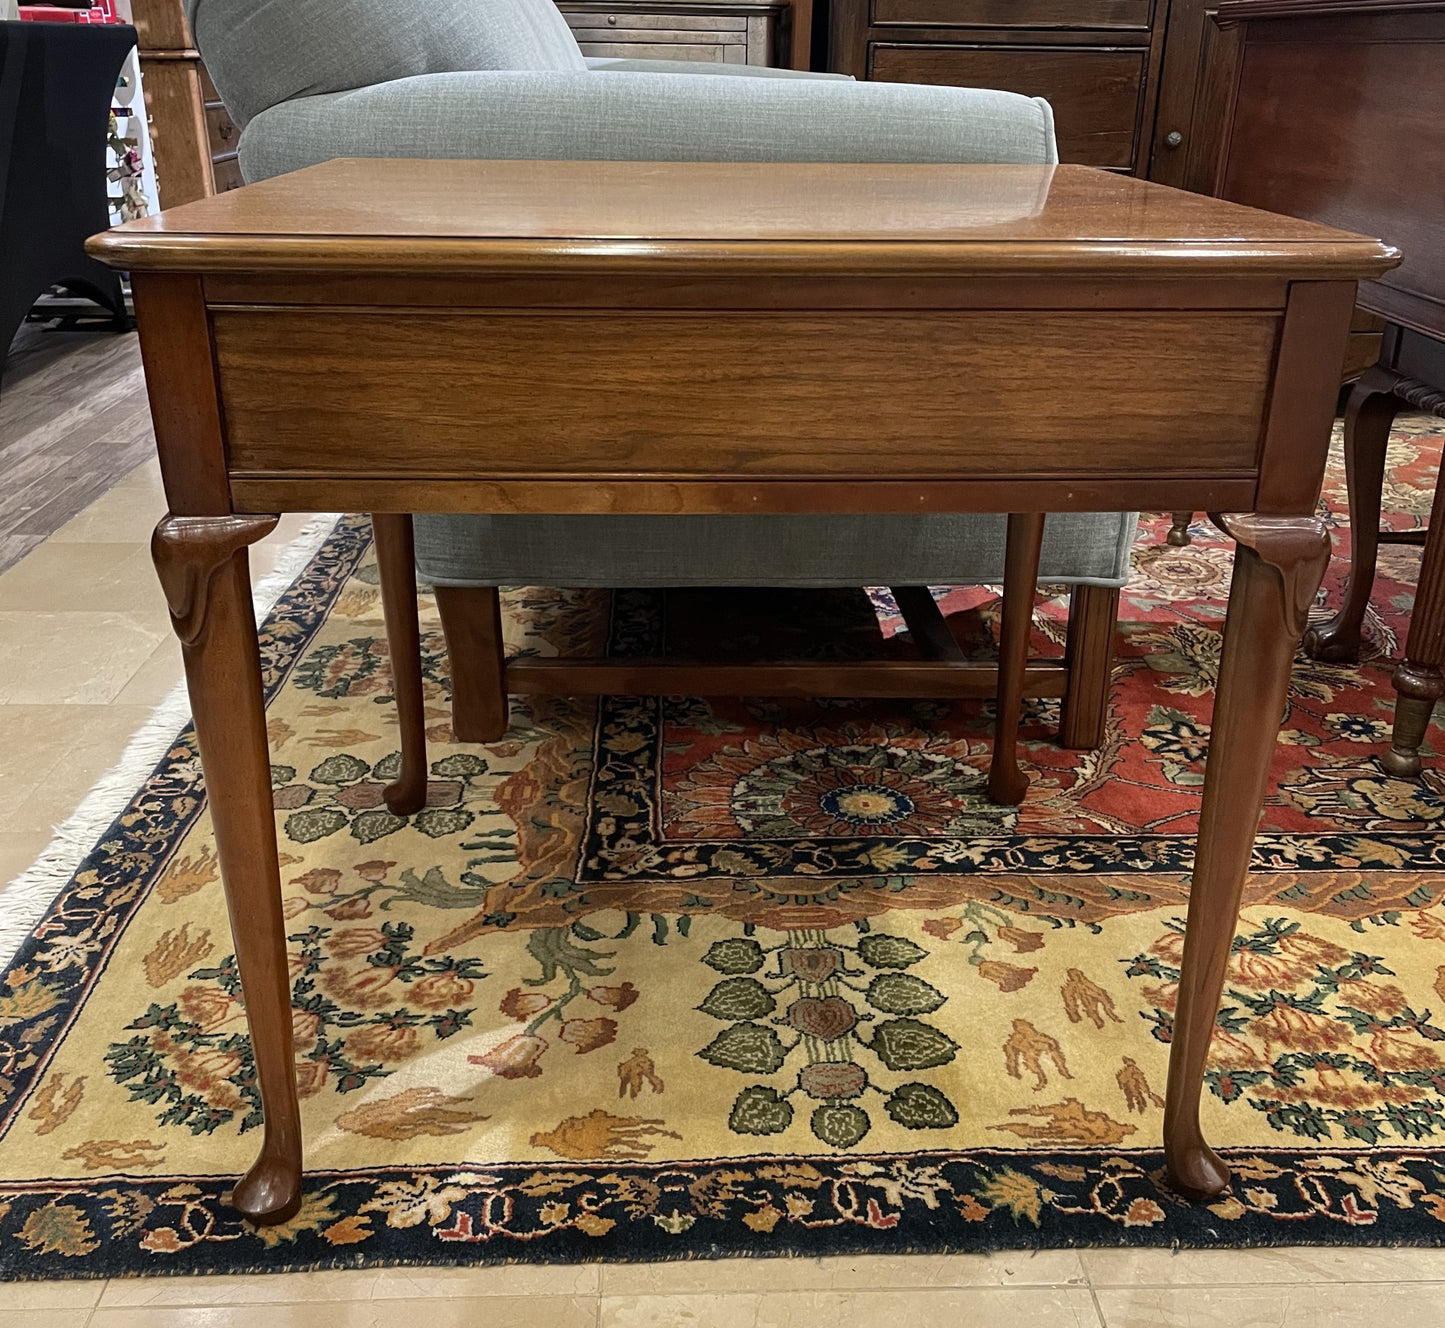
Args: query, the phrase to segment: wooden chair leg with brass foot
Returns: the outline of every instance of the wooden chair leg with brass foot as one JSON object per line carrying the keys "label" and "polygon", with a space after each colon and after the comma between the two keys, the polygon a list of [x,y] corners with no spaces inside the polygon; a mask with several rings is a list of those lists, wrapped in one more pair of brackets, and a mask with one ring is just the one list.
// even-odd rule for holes
{"label": "wooden chair leg with brass foot", "polygon": [[499,741],[509,726],[509,710],[499,596],[497,588],[435,586],[435,596],[446,642],[452,689],[452,729],[457,741],[480,743]]}
{"label": "wooden chair leg with brass foot", "polygon": [[998,672],[994,747],[987,788],[992,801],[1004,805],[1019,805],[1025,796],[1029,780],[1017,763],[1017,741],[1045,517],[1043,513],[1012,513],[1008,518]]}
{"label": "wooden chair leg with brass foot", "polygon": [[395,700],[400,731],[401,771],[399,778],[384,789],[383,796],[388,809],[400,817],[416,813],[426,805],[427,761],[413,529],[410,514],[376,514],[372,519]]}
{"label": "wooden chair leg with brass foot", "polygon": [[1067,689],[1061,709],[1059,743],[1067,749],[1092,749],[1103,745],[1110,705],[1120,594],[1120,588],[1079,585],[1071,593],[1065,651],[1068,671]]}

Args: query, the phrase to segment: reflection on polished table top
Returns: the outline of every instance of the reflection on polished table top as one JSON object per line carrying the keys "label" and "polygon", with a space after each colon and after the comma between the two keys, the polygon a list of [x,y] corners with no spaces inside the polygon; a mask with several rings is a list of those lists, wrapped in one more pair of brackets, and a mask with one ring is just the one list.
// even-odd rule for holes
{"label": "reflection on polished table top", "polygon": [[[671,255],[691,252],[690,241],[767,261],[807,263],[809,270],[840,270],[855,259],[844,245],[869,245],[871,260],[891,270],[948,258],[948,271],[1039,271],[1041,265],[1111,267],[1124,262],[1154,273],[1176,262],[1216,271],[1322,276],[1355,271],[1374,251],[1362,237],[1081,166],[852,165],[764,163],[502,162],[346,159],[334,161],[137,221],[98,240],[97,251],[136,267],[234,271],[243,257],[258,270],[282,270],[294,264],[332,269],[388,260],[403,270],[503,270],[511,263],[576,268],[580,260],[626,268],[664,249]],[[646,246],[609,249],[616,240]]]}
{"label": "reflection on polished table top", "polygon": [[[371,510],[406,584],[382,579],[394,669],[415,653],[415,592],[402,548],[412,512],[1008,512],[1010,524],[993,773],[1023,792],[1013,747],[1043,512],[1209,509],[1238,543],[1203,798],[1165,1111],[1165,1153],[1172,1184],[1190,1197],[1219,1194],[1229,1173],[1199,1132],[1199,1093],[1293,657],[1328,557],[1328,537],[1315,512],[1357,281],[1387,272],[1399,256],[1378,241],[1080,167],[337,161],[132,223],[91,241],[92,253],[131,271],[169,514],[152,546],[183,650],[266,1116],[260,1157],[235,1190],[236,1206],[258,1221],[283,1221],[300,1203],[302,1145],[264,704],[245,553],[284,510]],[[408,745],[403,714],[403,779],[413,794],[425,791],[425,740]]]}

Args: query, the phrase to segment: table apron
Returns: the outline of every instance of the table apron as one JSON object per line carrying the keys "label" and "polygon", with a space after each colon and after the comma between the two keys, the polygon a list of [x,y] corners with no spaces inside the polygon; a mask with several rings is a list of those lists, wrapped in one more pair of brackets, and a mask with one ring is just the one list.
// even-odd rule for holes
{"label": "table apron", "polygon": [[211,310],[218,379],[231,475],[572,479],[623,475],[713,478],[1101,478],[1131,474],[1240,478],[1255,473],[1282,313],[1268,310],[715,311],[643,310],[471,313],[314,310]]}

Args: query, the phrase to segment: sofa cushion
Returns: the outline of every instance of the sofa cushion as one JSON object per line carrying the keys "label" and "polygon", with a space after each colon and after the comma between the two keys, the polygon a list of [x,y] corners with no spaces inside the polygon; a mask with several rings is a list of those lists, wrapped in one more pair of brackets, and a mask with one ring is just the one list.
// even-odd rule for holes
{"label": "sofa cushion", "polygon": [[186,0],[195,41],[232,118],[242,125],[267,108],[295,98],[359,88],[422,74],[493,70],[585,72],[586,65],[569,27],[552,0]]}
{"label": "sofa cushion", "polygon": [[[996,584],[1003,577],[1007,517],[993,514],[640,516],[634,515],[416,515],[416,556],[420,575],[434,583],[456,585],[529,584],[568,587],[764,586],[833,587],[843,586]],[[1120,586],[1126,581],[1137,515],[1118,513],[1054,513],[1047,516],[1040,565],[1040,582]]]}

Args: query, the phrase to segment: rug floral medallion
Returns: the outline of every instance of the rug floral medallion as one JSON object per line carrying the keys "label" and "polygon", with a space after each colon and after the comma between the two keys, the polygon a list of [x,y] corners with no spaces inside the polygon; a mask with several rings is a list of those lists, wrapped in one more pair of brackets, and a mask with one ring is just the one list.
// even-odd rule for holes
{"label": "rug floral medallion", "polygon": [[[193,734],[180,736],[27,941],[0,985],[0,1273],[11,1278],[257,1270],[325,1266],[962,1250],[1100,1244],[1442,1243],[1445,1239],[1445,783],[1432,756],[1419,784],[1385,778],[1376,762],[1391,723],[1390,660],[1400,652],[1418,552],[1386,548],[1360,666],[1298,662],[1208,1073],[1204,1125],[1233,1167],[1232,1188],[1211,1205],[1188,1204],[1166,1186],[1158,1145],[1186,903],[1231,551],[1201,517],[1185,550],[1164,545],[1167,519],[1145,518],[1123,607],[1115,705],[1103,747],[1076,753],[1056,746],[1057,703],[1031,705],[1023,750],[1034,781],[1021,808],[996,808],[984,797],[991,715],[980,703],[514,698],[510,733],[487,747],[451,741],[445,654],[429,596],[422,597],[431,772],[427,807],[408,819],[390,814],[380,792],[397,771],[397,726],[367,520],[346,518],[269,617],[262,638],[308,1168],[303,1209],[281,1227],[249,1226],[224,1201],[257,1147],[261,1112]],[[735,591],[709,610],[683,596],[526,589],[505,596],[506,627],[515,647],[541,654],[652,649],[666,619],[684,635],[689,614],[747,625],[764,596]],[[816,649],[844,649],[858,632],[910,648],[888,595],[792,593],[791,627]],[[1443,437],[1423,417],[1398,425],[1385,507],[1402,527],[1423,523]],[[997,598],[983,589],[939,592],[961,639],[988,641]],[[1062,642],[1066,597],[1041,599],[1039,647]],[[1338,467],[1325,492],[1340,555],[1349,547]],[[1338,602],[1346,566],[1336,558],[1321,603]]]}

